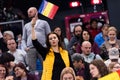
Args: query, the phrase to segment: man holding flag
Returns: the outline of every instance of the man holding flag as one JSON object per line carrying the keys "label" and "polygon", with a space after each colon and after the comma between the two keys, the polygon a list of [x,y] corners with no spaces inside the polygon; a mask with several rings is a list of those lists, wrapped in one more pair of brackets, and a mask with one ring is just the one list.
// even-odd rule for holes
{"label": "man holding flag", "polygon": [[34,47],[32,43],[31,34],[32,27],[34,26],[36,34],[38,41],[43,45],[41,46],[46,47],[45,40],[46,42],[46,35],[51,32],[50,26],[49,26],[48,22],[44,20],[38,19],[38,12],[36,8],[34,7],[30,7],[28,10],[28,17],[32,20],[26,24],[25,25],[23,29],[23,35],[22,40],[24,49],[27,53],[27,60],[30,71],[35,71],[36,69],[36,61],[37,57],[39,57],[42,63],[42,58],[40,58],[40,54],[38,54],[38,53]]}

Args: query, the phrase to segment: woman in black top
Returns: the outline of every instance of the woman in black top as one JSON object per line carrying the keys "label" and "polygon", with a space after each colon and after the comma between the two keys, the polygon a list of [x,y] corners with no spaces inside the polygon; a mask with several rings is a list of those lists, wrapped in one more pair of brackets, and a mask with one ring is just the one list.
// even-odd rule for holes
{"label": "woman in black top", "polygon": [[[60,74],[63,68],[71,66],[69,67],[73,67],[73,65],[69,54],[68,51],[64,50],[62,47],[61,43],[60,38],[56,33],[52,32],[47,35],[46,43],[47,47],[46,48],[41,45],[37,40],[34,29],[34,25],[33,24],[32,31],[32,41],[34,46],[41,55],[42,56],[44,61],[43,64],[43,71],[41,80],[60,80]],[[33,22],[34,24],[34,21]]]}

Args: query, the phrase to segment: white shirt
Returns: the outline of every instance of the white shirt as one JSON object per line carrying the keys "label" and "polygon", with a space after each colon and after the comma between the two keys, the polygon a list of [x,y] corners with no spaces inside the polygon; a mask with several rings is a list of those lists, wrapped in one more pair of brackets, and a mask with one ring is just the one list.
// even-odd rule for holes
{"label": "white shirt", "polygon": [[16,49],[17,50],[13,53],[10,51],[7,52],[11,53],[15,58],[14,62],[16,63],[16,64],[20,62],[24,64],[26,64],[26,52],[24,50]]}

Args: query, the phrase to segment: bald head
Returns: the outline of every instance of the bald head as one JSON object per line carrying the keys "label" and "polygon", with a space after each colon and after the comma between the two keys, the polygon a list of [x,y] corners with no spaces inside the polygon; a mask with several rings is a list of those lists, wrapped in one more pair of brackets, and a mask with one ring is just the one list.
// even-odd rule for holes
{"label": "bald head", "polygon": [[91,43],[88,41],[84,41],[82,44],[81,48],[82,52],[83,53],[87,55],[91,53]]}
{"label": "bald head", "polygon": [[28,10],[28,12],[32,10],[36,11],[37,13],[37,9],[34,7],[30,7]]}
{"label": "bald head", "polygon": [[38,12],[36,8],[34,7],[30,7],[28,10],[28,17],[31,18],[35,17],[36,14],[38,14]]}
{"label": "bald head", "polygon": [[88,41],[84,41],[83,43],[82,41],[82,46],[87,46],[87,45],[91,46],[91,43]]}

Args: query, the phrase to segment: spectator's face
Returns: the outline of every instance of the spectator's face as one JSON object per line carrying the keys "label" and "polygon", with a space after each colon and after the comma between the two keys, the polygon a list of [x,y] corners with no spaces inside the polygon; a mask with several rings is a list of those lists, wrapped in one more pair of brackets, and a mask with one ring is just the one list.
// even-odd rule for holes
{"label": "spectator's face", "polygon": [[61,80],[74,80],[73,75],[71,73],[67,73],[63,75],[63,79]]}
{"label": "spectator's face", "polygon": [[19,42],[20,41],[22,40],[22,37],[20,33],[17,37]]}
{"label": "spectator's face", "polygon": [[83,38],[85,41],[89,41],[90,36],[88,32],[87,31],[83,31],[83,35],[82,33]]}
{"label": "spectator's face", "polygon": [[14,70],[16,77],[22,77],[25,72],[24,70],[19,67],[16,67]]}
{"label": "spectator's face", "polygon": [[0,78],[5,78],[6,72],[6,71],[5,67],[0,66]]}
{"label": "spectator's face", "polygon": [[7,33],[3,34],[3,38],[5,41],[6,42],[11,39],[14,38],[9,34],[5,34]]}
{"label": "spectator's face", "polygon": [[101,77],[101,74],[100,76],[99,71],[95,65],[91,64],[90,63],[89,69],[90,67],[90,73],[94,79],[96,77],[97,78]]}
{"label": "spectator's face", "polygon": [[82,62],[80,60],[79,62],[75,61],[73,63],[75,69],[78,69],[82,67]]}
{"label": "spectator's face", "polygon": [[75,36],[80,37],[82,30],[81,26],[79,26],[75,28]]}
{"label": "spectator's face", "polygon": [[116,32],[114,31],[109,31],[108,34],[109,39],[111,40],[115,40],[116,36]]}
{"label": "spectator's face", "polygon": [[16,49],[16,45],[17,47],[15,40],[12,39],[7,41],[7,46],[10,51],[15,51]]}
{"label": "spectator's face", "polygon": [[34,16],[35,18],[36,12],[37,14],[36,10],[35,10],[32,8],[31,7],[28,11],[28,17],[32,19]]}
{"label": "spectator's face", "polygon": [[57,28],[55,28],[54,32],[60,36],[61,34],[61,30],[58,26]]}
{"label": "spectator's face", "polygon": [[97,22],[95,21],[93,21],[91,25],[92,28],[97,28]]}
{"label": "spectator's face", "polygon": [[89,55],[91,52],[91,44],[89,43],[83,43],[81,49],[83,54],[84,53],[85,55]]}
{"label": "spectator's face", "polygon": [[52,47],[58,46],[58,42],[59,42],[58,38],[56,34],[50,34],[49,37],[49,42]]}
{"label": "spectator's face", "polygon": [[101,29],[103,30],[102,31],[103,35],[107,36],[108,28],[109,27],[105,27]]}
{"label": "spectator's face", "polygon": [[118,64],[115,64],[113,67],[113,71],[112,69],[113,72],[119,70],[120,68],[120,64],[116,63]]}

